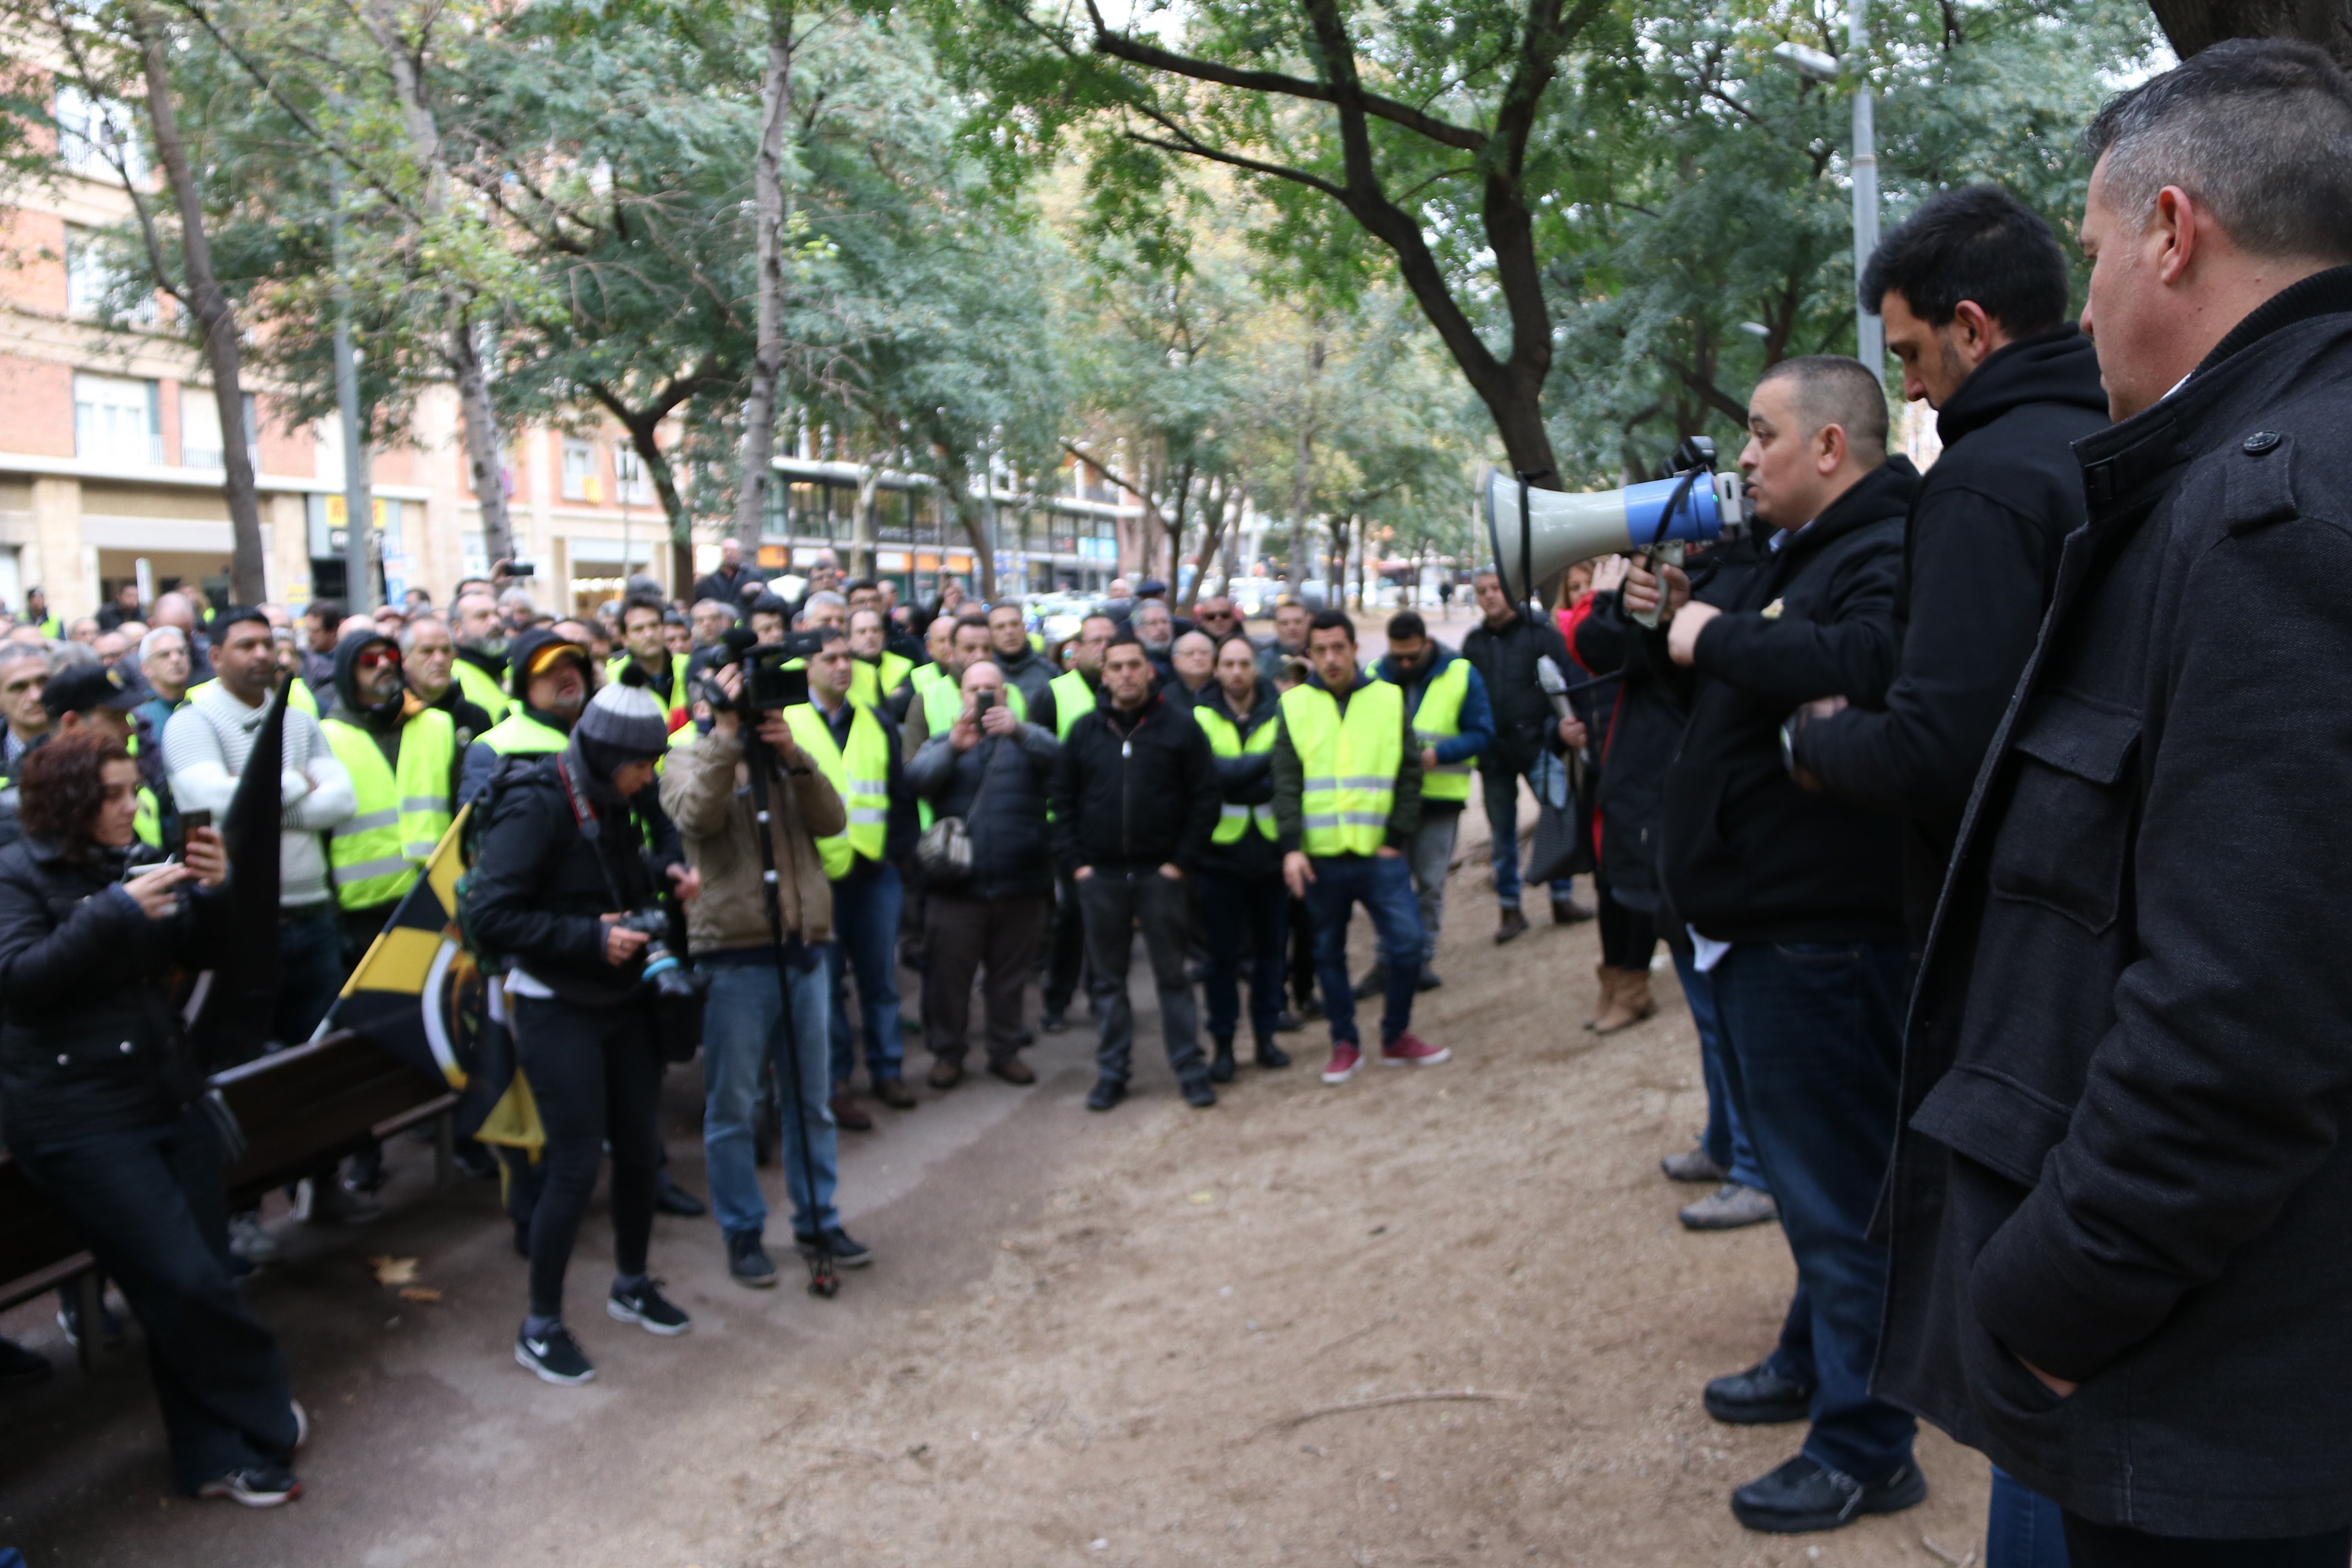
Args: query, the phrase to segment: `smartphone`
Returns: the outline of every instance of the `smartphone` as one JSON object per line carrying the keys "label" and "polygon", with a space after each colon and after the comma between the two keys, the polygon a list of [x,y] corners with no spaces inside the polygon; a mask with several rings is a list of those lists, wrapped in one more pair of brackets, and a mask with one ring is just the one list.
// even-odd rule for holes
{"label": "smartphone", "polygon": [[208,828],[212,826],[213,814],[208,810],[192,810],[181,813],[181,822],[184,832],[189,832],[202,828]]}
{"label": "smartphone", "polygon": [[982,689],[973,694],[975,717],[983,716],[995,705],[998,693],[992,689]]}

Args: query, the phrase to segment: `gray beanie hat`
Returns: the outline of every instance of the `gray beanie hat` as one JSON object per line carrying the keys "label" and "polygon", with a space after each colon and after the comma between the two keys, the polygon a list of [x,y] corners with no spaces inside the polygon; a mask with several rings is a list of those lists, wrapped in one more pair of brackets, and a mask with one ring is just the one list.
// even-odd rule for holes
{"label": "gray beanie hat", "polygon": [[651,692],[635,684],[614,683],[596,692],[574,727],[574,737],[621,761],[660,758],[667,751],[669,731],[664,706]]}

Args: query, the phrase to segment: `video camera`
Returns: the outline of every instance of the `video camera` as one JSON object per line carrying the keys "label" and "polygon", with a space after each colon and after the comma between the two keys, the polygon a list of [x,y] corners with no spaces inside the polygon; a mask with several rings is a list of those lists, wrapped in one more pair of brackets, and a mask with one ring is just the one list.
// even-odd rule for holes
{"label": "video camera", "polygon": [[[708,666],[703,679],[705,696],[715,711],[734,711],[746,719],[810,701],[806,668],[792,668],[820,651],[825,641],[821,633],[791,633],[781,642],[761,644],[751,630],[740,626],[728,631],[721,639],[721,650]],[[738,693],[731,698],[714,678],[717,671],[732,667],[740,668],[743,677]]]}

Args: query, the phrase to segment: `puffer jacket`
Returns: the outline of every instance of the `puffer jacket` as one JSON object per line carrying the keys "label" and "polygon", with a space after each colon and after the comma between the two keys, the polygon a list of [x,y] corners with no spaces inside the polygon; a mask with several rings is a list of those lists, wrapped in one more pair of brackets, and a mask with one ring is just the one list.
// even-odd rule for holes
{"label": "puffer jacket", "polygon": [[1044,896],[1053,889],[1053,864],[1046,815],[1048,782],[1063,751],[1051,733],[1034,723],[1023,723],[1011,739],[985,735],[969,751],[956,752],[950,735],[928,739],[905,769],[909,788],[930,802],[936,815],[963,816],[971,835],[974,859],[971,879],[955,893],[983,900]]}
{"label": "puffer jacket", "polygon": [[[702,892],[687,905],[689,950],[694,954],[768,945],[772,940],[761,889],[762,869],[750,784],[737,787],[737,766],[744,758],[740,739],[714,730],[690,747],[670,752],[660,784],[662,805],[678,828],[688,862],[701,873]],[[774,775],[771,791],[771,835],[777,871],[779,906],[784,930],[812,945],[831,940],[832,893],[814,839],[844,832],[848,817],[839,794],[820,771]]]}
{"label": "puffer jacket", "polygon": [[201,1091],[202,1080],[166,984],[173,971],[201,969],[217,962],[222,941],[230,934],[226,894],[190,887],[175,914],[151,921],[119,884],[125,858],[100,850],[83,859],[68,858],[53,841],[26,837],[0,851],[0,1124],[10,1145],[21,1145],[155,1125],[172,1120]]}

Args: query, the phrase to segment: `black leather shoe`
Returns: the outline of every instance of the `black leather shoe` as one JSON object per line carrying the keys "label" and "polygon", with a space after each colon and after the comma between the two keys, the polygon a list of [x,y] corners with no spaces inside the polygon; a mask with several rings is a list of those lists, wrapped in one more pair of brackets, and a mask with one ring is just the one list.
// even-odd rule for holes
{"label": "black leather shoe", "polygon": [[1773,1471],[1734,1490],[1731,1509],[1743,1526],[1760,1532],[1790,1534],[1835,1530],[1866,1515],[1892,1513],[1916,1506],[1927,1497],[1927,1482],[1915,1463],[1906,1462],[1881,1482],[1866,1485],[1801,1454]]}
{"label": "black leather shoe", "polygon": [[1741,1373],[1710,1380],[1705,1387],[1704,1405],[1708,1414],[1719,1422],[1735,1425],[1767,1425],[1806,1420],[1811,1390],[1772,1370],[1767,1362]]}
{"label": "black leather shoe", "polygon": [[1217,1095],[1206,1077],[1186,1080],[1181,1086],[1183,1098],[1189,1105],[1196,1109],[1212,1108],[1217,1103]]}
{"label": "black leather shoe", "polygon": [[1086,1106],[1090,1111],[1109,1111],[1126,1097],[1126,1085],[1121,1081],[1101,1078],[1087,1098]]}
{"label": "black leather shoe", "polygon": [[1233,1040],[1229,1037],[1214,1040],[1213,1058],[1208,1069],[1208,1078],[1212,1082],[1221,1084],[1232,1081],[1236,1070]]}
{"label": "black leather shoe", "polygon": [[1259,1037],[1255,1043],[1255,1063],[1260,1068],[1277,1069],[1291,1066],[1291,1056],[1277,1046],[1271,1036]]}
{"label": "black leather shoe", "polygon": [[1303,1031],[1306,1021],[1296,1013],[1286,1009],[1278,1013],[1275,1026],[1276,1032],[1280,1033]]}
{"label": "black leather shoe", "polygon": [[707,1205],[699,1199],[678,1185],[663,1173],[656,1184],[654,1206],[659,1213],[682,1217],[697,1217],[707,1214]]}

